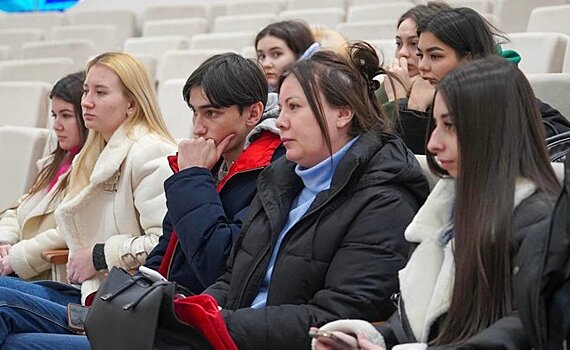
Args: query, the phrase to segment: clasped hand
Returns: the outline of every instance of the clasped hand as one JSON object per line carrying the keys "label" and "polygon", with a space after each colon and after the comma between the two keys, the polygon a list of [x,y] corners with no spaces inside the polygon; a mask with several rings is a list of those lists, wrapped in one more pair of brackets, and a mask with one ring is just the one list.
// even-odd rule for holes
{"label": "clasped hand", "polygon": [[203,137],[199,137],[192,139],[185,139],[180,142],[178,148],[178,166],[180,171],[192,167],[201,167],[211,170],[218,161],[235,134],[231,134],[227,136],[216,145],[213,139],[207,139]]}

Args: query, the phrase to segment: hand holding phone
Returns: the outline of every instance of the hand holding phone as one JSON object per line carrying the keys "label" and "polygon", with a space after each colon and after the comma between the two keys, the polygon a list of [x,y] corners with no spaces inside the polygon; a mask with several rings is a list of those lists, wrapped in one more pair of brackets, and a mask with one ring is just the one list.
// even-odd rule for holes
{"label": "hand holding phone", "polygon": [[309,331],[309,336],[318,340],[318,341],[323,343],[335,350],[355,350],[359,349],[357,341],[355,335],[344,334],[344,336],[335,334],[335,332],[325,331],[321,331],[316,328],[311,328]]}

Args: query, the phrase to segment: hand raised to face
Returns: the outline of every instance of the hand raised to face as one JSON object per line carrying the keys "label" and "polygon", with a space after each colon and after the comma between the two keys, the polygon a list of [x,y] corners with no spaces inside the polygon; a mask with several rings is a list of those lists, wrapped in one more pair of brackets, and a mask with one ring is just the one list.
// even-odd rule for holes
{"label": "hand raised to face", "polygon": [[201,167],[211,170],[218,161],[229,143],[236,134],[231,134],[227,136],[216,145],[213,139],[206,139],[203,137],[198,137],[194,139],[189,139],[183,140],[179,143],[178,156],[178,165],[180,171],[187,168],[194,167]]}

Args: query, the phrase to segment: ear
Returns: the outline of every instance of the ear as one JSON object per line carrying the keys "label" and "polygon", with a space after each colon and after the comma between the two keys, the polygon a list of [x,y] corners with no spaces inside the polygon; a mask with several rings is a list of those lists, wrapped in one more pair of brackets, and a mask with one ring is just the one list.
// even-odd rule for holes
{"label": "ear", "polygon": [[347,107],[342,107],[337,109],[338,114],[336,120],[336,126],[338,129],[342,129],[350,125],[351,122],[354,116],[354,114],[353,110]]}
{"label": "ear", "polygon": [[263,114],[264,109],[264,105],[259,101],[254,103],[245,109],[244,111],[246,114],[246,124],[248,127],[252,127],[252,128],[259,123]]}

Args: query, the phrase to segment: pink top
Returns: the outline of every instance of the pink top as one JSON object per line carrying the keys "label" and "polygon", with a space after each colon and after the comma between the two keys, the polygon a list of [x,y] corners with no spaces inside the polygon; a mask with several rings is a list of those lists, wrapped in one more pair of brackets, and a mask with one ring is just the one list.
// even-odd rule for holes
{"label": "pink top", "polygon": [[70,167],[72,163],[72,161],[75,155],[78,154],[81,149],[81,145],[74,147],[68,151],[68,154],[64,159],[61,165],[54,176],[50,183],[48,187],[48,193],[54,187],[58,180],[61,175],[66,173]]}

